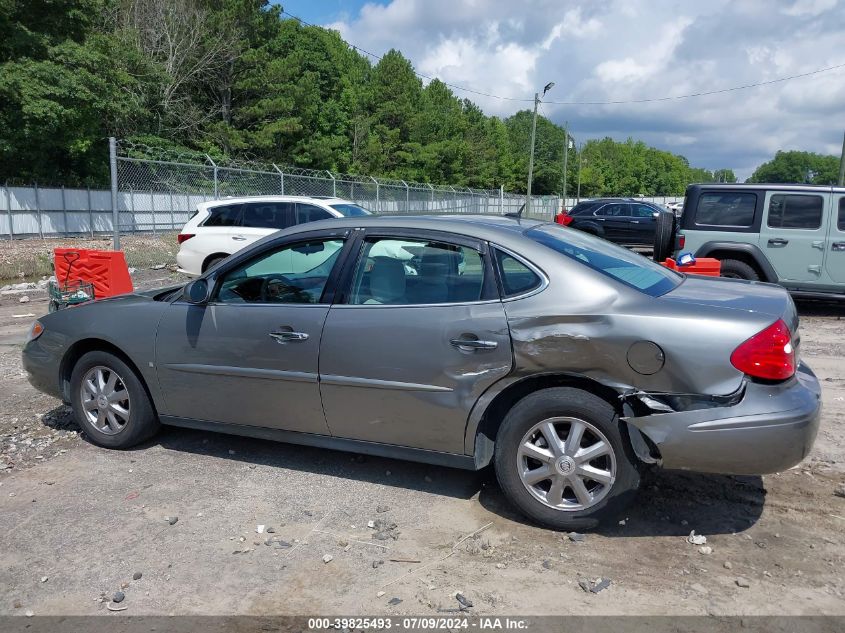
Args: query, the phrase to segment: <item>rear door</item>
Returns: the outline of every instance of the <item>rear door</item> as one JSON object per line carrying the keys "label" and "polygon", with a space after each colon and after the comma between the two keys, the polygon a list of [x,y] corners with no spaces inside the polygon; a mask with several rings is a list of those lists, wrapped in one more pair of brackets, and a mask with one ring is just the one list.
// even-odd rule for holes
{"label": "rear door", "polygon": [[627,230],[627,223],[628,205],[624,203],[609,203],[599,208],[595,213],[595,218],[604,231],[604,237],[612,241],[619,241],[623,240]]}
{"label": "rear door", "polygon": [[845,194],[841,193],[832,193],[831,218],[827,249],[825,257],[825,269],[832,282],[839,284],[845,283]]}
{"label": "rear door", "polygon": [[830,195],[798,191],[766,191],[765,211],[760,232],[759,246],[767,257],[782,281],[791,281],[810,286],[820,284],[828,229],[825,212]]}
{"label": "rear door", "polygon": [[469,412],[483,391],[511,370],[512,354],[508,325],[496,286],[486,244],[448,234],[417,231],[368,232],[341,304],[333,305],[326,320],[320,352],[320,379],[323,407],[333,436],[454,453],[464,452],[464,434]]}
{"label": "rear door", "polygon": [[277,202],[261,201],[261,202],[244,203],[239,225],[232,232],[231,238],[233,246],[233,252],[239,250],[265,236],[279,230],[295,225],[295,202]]}

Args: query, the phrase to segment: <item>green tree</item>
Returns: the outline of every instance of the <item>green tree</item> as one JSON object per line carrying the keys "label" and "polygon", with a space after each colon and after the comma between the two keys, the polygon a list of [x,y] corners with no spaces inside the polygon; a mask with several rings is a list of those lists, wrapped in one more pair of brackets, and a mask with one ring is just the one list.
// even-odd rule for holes
{"label": "green tree", "polygon": [[778,151],[773,159],[759,166],[747,181],[755,183],[800,183],[830,185],[837,183],[839,163],[837,157],[821,155],[816,153],[800,151]]}

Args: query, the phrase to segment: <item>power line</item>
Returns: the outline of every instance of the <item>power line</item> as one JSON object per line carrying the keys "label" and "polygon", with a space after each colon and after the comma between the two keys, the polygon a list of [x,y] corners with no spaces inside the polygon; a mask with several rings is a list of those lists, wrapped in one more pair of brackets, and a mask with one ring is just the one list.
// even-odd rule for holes
{"label": "power line", "polygon": [[[720,94],[780,83],[795,79],[817,75],[845,67],[845,62],[835,65],[818,69],[803,73],[721,89],[680,95],[641,99],[602,101],[543,101],[547,104],[575,106],[586,105],[621,105],[671,101]],[[414,74],[424,79],[431,81],[436,79],[448,87],[457,90],[477,95],[506,101],[521,102],[532,102],[534,99],[510,97],[489,93],[446,82],[438,78],[414,71]],[[383,57],[368,51],[347,41],[347,43],[352,49],[380,61]],[[282,9],[282,13],[304,25],[314,27],[316,26]]]}

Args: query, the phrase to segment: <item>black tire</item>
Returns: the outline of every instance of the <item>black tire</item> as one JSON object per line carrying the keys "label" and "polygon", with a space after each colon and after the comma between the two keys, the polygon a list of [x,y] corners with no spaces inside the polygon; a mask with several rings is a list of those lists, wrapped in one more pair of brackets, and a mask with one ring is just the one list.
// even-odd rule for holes
{"label": "black tire", "polygon": [[204,273],[208,270],[215,266],[219,263],[225,260],[229,256],[220,256],[214,257],[210,259],[206,262],[204,267],[202,271]]}
{"label": "black tire", "polygon": [[760,277],[754,268],[748,264],[742,261],[731,259],[726,259],[721,261],[720,276],[729,278],[740,279],[755,281],[759,281]]}
{"label": "black tire", "polygon": [[[579,389],[560,387],[538,391],[520,400],[506,415],[496,437],[494,461],[497,478],[506,497],[527,517],[544,526],[560,530],[577,530],[590,529],[615,517],[633,501],[640,483],[639,464],[616,412],[605,400]],[[552,508],[535,497],[526,487],[520,479],[518,449],[526,434],[537,424],[549,418],[564,416],[580,419],[598,428],[610,444],[616,464],[616,476],[605,496],[594,505],[581,510],[566,510]]]}
{"label": "black tire", "polygon": [[[102,351],[93,351],[83,355],[77,362],[73,369],[70,382],[70,398],[75,420],[84,431],[93,443],[103,447],[121,449],[133,446],[153,436],[161,427],[155,410],[144,386],[133,370],[120,358],[110,353]],[[89,420],[83,409],[81,389],[84,376],[95,367],[102,367],[116,373],[128,393],[129,398],[128,419],[120,430],[112,434],[105,433]]]}
{"label": "black tire", "polygon": [[671,256],[674,249],[675,236],[676,232],[676,218],[673,212],[667,211],[659,211],[656,220],[656,226],[653,253],[653,260],[661,263]]}

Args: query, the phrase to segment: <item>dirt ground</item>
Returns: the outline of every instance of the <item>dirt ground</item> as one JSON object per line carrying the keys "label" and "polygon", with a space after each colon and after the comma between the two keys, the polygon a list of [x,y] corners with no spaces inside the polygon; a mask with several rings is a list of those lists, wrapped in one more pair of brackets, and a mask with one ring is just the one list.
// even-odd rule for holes
{"label": "dirt ground", "polygon": [[[845,307],[802,306],[802,354],[823,382],[824,414],[815,448],[804,464],[781,474],[761,477],[735,477],[659,472],[650,476],[625,522],[585,536],[582,541],[530,525],[508,507],[490,472],[476,473],[181,429],[165,429],[154,441],[130,451],[110,451],[88,444],[61,403],[30,388],[20,365],[21,342],[34,316],[47,311],[44,292],[29,290],[30,302],[21,304],[18,295],[0,296],[0,614],[108,614],[113,593],[124,591],[123,614],[289,614],[430,615],[457,610],[456,591],[472,602],[469,614],[698,614],[731,615],[784,614],[845,615],[845,498],[836,494],[845,482]],[[165,270],[139,270],[134,277],[140,287],[163,286],[176,277]],[[685,541],[691,530],[706,536],[709,555]],[[610,579],[609,587],[598,593],[586,592],[578,582]],[[378,539],[370,521],[383,528]]]}

